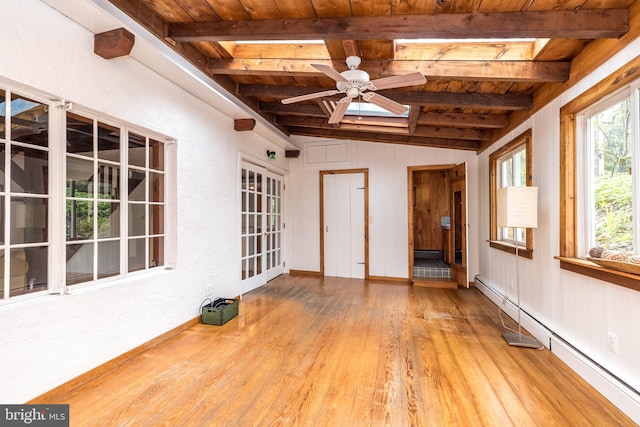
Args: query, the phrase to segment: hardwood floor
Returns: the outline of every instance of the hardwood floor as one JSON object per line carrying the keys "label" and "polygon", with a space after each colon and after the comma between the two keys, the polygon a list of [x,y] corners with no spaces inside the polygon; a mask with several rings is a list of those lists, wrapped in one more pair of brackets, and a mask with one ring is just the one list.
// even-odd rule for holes
{"label": "hardwood floor", "polygon": [[295,426],[510,426],[627,426],[636,425],[548,351],[509,347],[501,336],[502,329],[496,307],[477,290],[416,288],[401,284],[344,279],[284,275],[243,297],[239,315],[221,327],[199,324],[126,361],[109,372],[47,403],[69,403],[71,426]]}

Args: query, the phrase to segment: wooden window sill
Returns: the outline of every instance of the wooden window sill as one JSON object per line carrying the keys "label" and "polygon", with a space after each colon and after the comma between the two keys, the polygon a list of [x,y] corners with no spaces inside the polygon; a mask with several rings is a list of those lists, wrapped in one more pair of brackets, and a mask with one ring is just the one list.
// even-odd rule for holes
{"label": "wooden window sill", "polygon": [[[516,250],[515,245],[506,243],[501,241],[489,240],[490,247],[496,249],[513,254],[515,254]],[[518,252],[519,256],[530,259],[534,258],[533,257],[533,249],[528,249],[522,246],[518,246]]]}
{"label": "wooden window sill", "polygon": [[617,285],[635,290],[640,291],[640,275],[637,275],[599,266],[585,259],[556,256],[555,258],[559,260],[561,269],[572,271],[576,273],[581,274]]}

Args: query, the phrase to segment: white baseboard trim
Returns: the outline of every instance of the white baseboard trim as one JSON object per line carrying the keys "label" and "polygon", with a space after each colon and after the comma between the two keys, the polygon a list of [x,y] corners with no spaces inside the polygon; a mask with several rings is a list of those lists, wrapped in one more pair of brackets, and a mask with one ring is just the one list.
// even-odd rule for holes
{"label": "white baseboard trim", "polygon": [[551,351],[556,355],[566,364],[636,423],[640,425],[640,395],[617,378],[585,356],[563,340],[554,336],[552,339]]}
{"label": "white baseboard trim", "polygon": [[[640,425],[640,393],[603,368],[570,343],[561,338],[551,330],[526,313],[521,312],[521,322],[523,327],[549,349],[573,370],[636,423]],[[477,275],[475,281],[475,286],[505,313],[513,319],[517,319],[517,305],[509,300],[503,305],[503,294],[495,287]]]}
{"label": "white baseboard trim", "polygon": [[[517,303],[509,299],[503,305],[503,294],[490,284],[486,282],[481,278],[476,275],[475,282],[475,286],[499,308],[511,318],[517,321]],[[524,329],[538,340],[549,350],[551,340],[552,332],[534,318],[530,316],[525,312],[521,310],[521,324]]]}

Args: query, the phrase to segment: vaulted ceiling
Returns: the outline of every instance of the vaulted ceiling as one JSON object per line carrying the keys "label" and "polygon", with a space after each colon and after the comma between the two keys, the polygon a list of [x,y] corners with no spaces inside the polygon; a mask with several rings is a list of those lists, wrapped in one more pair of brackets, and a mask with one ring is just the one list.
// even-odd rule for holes
{"label": "vaulted ceiling", "polygon": [[[110,0],[113,4],[129,15],[203,71],[219,85],[286,135],[292,135],[418,145],[479,151],[492,143],[533,107],[536,94],[569,81],[573,60],[596,39],[618,39],[629,32],[629,10],[634,0],[410,0]],[[426,83],[375,90],[377,94],[407,107],[407,114],[396,117],[373,116],[353,99],[354,112],[348,111],[340,123],[328,123],[338,101],[346,95],[340,92],[284,105],[283,99],[336,89],[336,80],[323,71],[332,68],[339,72],[347,70],[345,59],[351,55],[362,59],[359,69],[367,72],[372,80],[418,72],[426,78]]]}

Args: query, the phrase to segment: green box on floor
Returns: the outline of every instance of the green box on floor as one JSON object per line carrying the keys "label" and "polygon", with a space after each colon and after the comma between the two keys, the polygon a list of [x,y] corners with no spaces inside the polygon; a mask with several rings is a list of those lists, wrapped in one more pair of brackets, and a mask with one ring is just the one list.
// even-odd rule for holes
{"label": "green box on floor", "polygon": [[[238,306],[239,304],[238,299],[226,298],[218,298],[214,300],[206,299],[201,306],[201,320],[203,324],[222,325],[238,315]],[[207,304],[203,304],[209,301],[211,301]]]}

